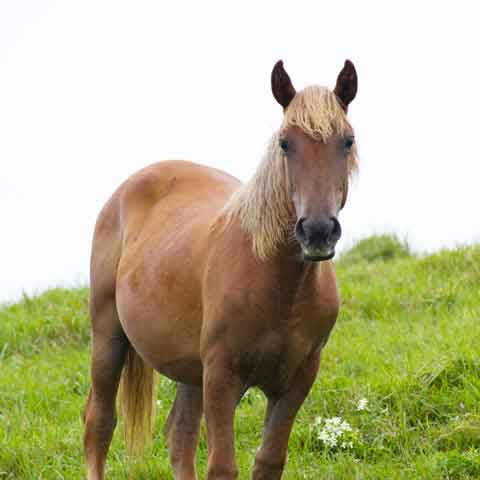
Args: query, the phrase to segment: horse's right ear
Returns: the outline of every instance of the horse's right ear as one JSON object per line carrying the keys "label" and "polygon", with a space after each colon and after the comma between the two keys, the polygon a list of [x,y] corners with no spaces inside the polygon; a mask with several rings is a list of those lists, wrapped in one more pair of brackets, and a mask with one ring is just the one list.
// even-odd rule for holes
{"label": "horse's right ear", "polygon": [[285,110],[288,106],[295,95],[296,91],[287,72],[283,69],[283,61],[279,60],[275,65],[272,71],[271,78],[271,84],[272,92],[274,97],[277,101],[283,108]]}

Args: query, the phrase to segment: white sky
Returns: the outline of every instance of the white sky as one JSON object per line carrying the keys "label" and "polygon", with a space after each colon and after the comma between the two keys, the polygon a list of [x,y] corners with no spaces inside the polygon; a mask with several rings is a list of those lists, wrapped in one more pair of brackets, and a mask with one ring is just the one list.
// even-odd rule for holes
{"label": "white sky", "polygon": [[478,2],[387,2],[214,2],[110,1],[39,1],[5,0],[0,3],[0,209],[2,228],[0,239],[0,301],[15,299],[23,289],[30,293],[52,286],[87,282],[91,236],[96,216],[109,195],[129,174],[154,161],[170,158],[184,158],[215,166],[246,180],[254,171],[269,138],[281,121],[281,109],[270,94],[270,73],[275,61],[282,58],[297,90],[315,82],[332,87],[346,57],[355,63],[359,78],[359,92],[349,112],[361,153],[361,171],[342,216],[343,246],[372,233],[394,232],[407,237],[416,250],[427,251],[480,240],[478,188],[479,165],[478,122],[480,78],[479,55]]}

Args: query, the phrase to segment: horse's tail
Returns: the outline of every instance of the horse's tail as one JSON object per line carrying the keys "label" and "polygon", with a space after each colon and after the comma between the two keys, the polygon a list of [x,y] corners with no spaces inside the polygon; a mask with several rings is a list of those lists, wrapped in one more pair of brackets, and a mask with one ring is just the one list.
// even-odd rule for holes
{"label": "horse's tail", "polygon": [[154,415],[155,406],[154,399],[155,390],[154,373],[153,369],[145,363],[131,345],[128,348],[124,365],[121,384],[121,403],[124,421],[124,428],[126,447],[129,454],[134,456],[141,453],[145,445],[152,437],[152,423]]}

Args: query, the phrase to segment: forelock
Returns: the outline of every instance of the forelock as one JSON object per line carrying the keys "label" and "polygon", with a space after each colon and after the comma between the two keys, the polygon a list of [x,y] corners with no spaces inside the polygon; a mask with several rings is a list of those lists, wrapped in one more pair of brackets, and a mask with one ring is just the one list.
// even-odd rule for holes
{"label": "forelock", "polygon": [[345,113],[334,93],[325,87],[317,86],[310,86],[297,93],[288,106],[285,112],[282,127],[287,128],[291,126],[296,126],[312,137],[326,142],[328,138],[334,133],[343,134],[348,128],[348,121]]}

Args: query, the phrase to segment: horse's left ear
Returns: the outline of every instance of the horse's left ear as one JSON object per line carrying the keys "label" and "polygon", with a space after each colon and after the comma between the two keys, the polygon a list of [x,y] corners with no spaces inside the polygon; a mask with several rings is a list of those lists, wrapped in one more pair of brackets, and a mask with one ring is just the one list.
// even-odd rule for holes
{"label": "horse's left ear", "polygon": [[357,91],[358,84],[357,77],[356,69],[351,61],[347,59],[341,72],[339,73],[334,91],[334,92],[341,102],[343,107],[347,110],[349,103],[355,98]]}

